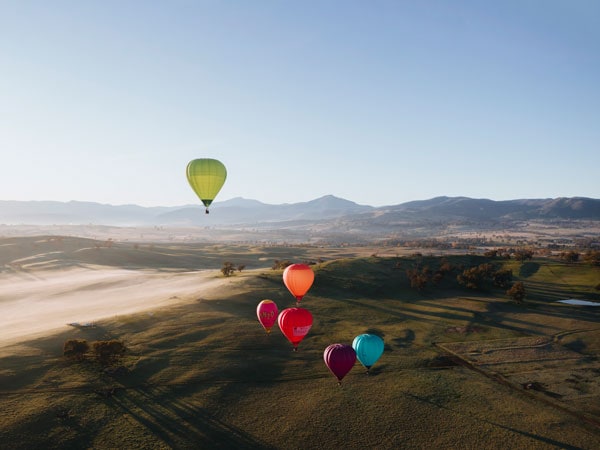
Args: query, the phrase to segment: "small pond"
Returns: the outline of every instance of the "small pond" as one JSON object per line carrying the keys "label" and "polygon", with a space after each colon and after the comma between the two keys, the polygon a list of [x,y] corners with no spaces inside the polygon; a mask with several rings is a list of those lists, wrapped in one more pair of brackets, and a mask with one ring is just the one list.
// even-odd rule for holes
{"label": "small pond", "polygon": [[596,302],[586,301],[588,300],[570,299],[566,299],[564,300],[560,300],[556,301],[559,303],[563,303],[572,305],[593,306],[600,306],[600,303]]}

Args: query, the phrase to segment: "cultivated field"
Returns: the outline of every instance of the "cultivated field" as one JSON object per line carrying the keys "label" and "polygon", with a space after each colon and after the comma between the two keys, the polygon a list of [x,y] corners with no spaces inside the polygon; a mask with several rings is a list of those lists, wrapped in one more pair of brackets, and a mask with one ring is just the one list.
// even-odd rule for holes
{"label": "cultivated field", "polygon": [[[523,305],[512,302],[499,287],[487,286],[472,291],[457,285],[454,274],[419,291],[410,287],[406,269],[439,266],[443,258],[410,256],[415,251],[383,251],[374,247],[342,247],[161,242],[45,236],[1,238],[0,242],[0,449],[53,448],[259,448],[272,449],[347,448],[503,448],[600,448],[600,308],[555,303],[562,298],[599,299],[600,268],[540,258],[525,262],[491,260],[513,271],[513,281],[523,281],[528,294]],[[315,283],[301,303],[314,315],[313,327],[296,352],[276,328],[268,337],[256,319],[255,307],[262,298],[274,299],[280,310],[296,303],[281,281],[281,270],[270,269],[275,261],[314,262]],[[339,387],[323,363],[322,352],[333,342],[351,343],[354,336],[367,332],[379,334],[385,341],[385,352],[368,375],[358,362]],[[120,340],[128,347],[121,359],[106,367],[87,355],[79,361],[63,357],[63,344],[67,339]],[[489,260],[479,255],[447,255],[443,261],[455,267],[469,267]],[[219,272],[225,260],[245,267],[228,278]]]}

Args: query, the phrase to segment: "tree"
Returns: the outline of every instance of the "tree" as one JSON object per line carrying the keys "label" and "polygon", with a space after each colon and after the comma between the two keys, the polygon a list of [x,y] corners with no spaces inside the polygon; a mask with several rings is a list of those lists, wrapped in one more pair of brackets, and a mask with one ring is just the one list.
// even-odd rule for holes
{"label": "tree", "polygon": [[246,266],[243,264],[241,264],[237,266],[238,273],[239,272],[240,272],[245,269]]}
{"label": "tree", "polygon": [[222,272],[224,276],[228,277],[232,275],[234,273],[235,269],[233,263],[229,262],[224,262],[220,272]]}
{"label": "tree", "polygon": [[493,279],[494,285],[504,288],[508,287],[512,279],[512,274],[513,276],[512,270],[508,269],[501,269],[493,273]]}
{"label": "tree", "polygon": [[532,259],[534,254],[533,250],[527,249],[516,249],[514,253],[514,258],[519,261],[531,260]]}
{"label": "tree", "polygon": [[430,278],[431,272],[428,267],[425,267],[421,270],[415,268],[406,270],[406,274],[410,282],[411,287],[415,288],[419,291],[423,290],[427,284]]}
{"label": "tree", "polygon": [[588,250],[583,256],[583,260],[587,263],[591,264],[593,266],[600,266],[600,251],[598,250]]}
{"label": "tree", "polygon": [[526,295],[524,286],[522,282],[515,282],[510,289],[506,291],[506,294],[513,300],[517,302],[517,303],[521,303],[523,302]]}
{"label": "tree", "polygon": [[560,258],[568,263],[574,263],[578,261],[580,256],[579,252],[572,250],[571,251],[561,252],[560,257]]}
{"label": "tree", "polygon": [[470,289],[478,289],[481,281],[481,274],[476,267],[472,267],[464,270],[461,274],[457,275],[457,280],[460,285],[463,285]]}

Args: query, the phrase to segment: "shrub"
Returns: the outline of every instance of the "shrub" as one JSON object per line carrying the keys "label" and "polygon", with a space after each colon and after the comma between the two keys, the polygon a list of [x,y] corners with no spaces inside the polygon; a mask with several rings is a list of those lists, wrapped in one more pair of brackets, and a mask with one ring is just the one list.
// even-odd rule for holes
{"label": "shrub", "polygon": [[125,353],[126,349],[125,345],[121,341],[115,340],[108,341],[97,341],[93,343],[92,348],[97,360],[103,365],[109,365],[119,360],[120,357]]}
{"label": "shrub", "polygon": [[85,358],[85,354],[89,351],[89,345],[86,340],[71,339],[64,342],[63,348],[63,354],[65,357],[79,361],[83,360]]}

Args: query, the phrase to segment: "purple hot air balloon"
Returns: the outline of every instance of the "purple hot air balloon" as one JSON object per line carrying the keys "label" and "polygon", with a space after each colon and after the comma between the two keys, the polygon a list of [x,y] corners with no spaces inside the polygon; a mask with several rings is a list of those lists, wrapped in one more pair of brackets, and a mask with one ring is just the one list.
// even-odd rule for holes
{"label": "purple hot air balloon", "polygon": [[356,351],[349,345],[337,343],[328,346],[325,350],[323,356],[325,363],[334,376],[338,379],[338,384],[341,385],[341,381],[346,374],[352,369],[356,361]]}

